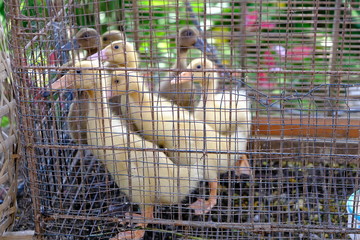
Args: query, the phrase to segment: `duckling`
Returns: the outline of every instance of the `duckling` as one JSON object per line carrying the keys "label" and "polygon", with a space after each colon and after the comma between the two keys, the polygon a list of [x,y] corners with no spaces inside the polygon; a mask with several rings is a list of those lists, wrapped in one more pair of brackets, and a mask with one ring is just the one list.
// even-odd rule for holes
{"label": "duckling", "polygon": [[125,40],[125,36],[124,33],[118,30],[109,30],[101,35],[102,47],[102,49],[109,45],[113,42],[121,40],[123,41]]}
{"label": "duckling", "polygon": [[[178,72],[171,72],[168,74],[168,78],[160,82],[159,88],[159,92],[161,96],[167,99],[175,102],[178,106],[188,108],[190,111],[195,105],[198,97],[196,95],[197,89],[193,82],[187,82],[176,84],[171,84],[172,78],[176,76]],[[199,32],[195,27],[184,27],[179,30],[177,42],[177,46],[179,49],[179,54],[175,63],[171,68],[180,71],[185,70],[188,64],[187,63],[188,53],[191,48],[195,48],[203,50],[204,44]]]}
{"label": "duckling", "polygon": [[[126,74],[116,71],[112,73],[118,77],[111,87],[111,90],[126,95],[128,100],[127,104],[130,117],[138,129],[142,131],[144,138],[157,144],[167,149],[167,153],[175,163],[182,165],[189,165],[193,164],[200,159],[205,171],[204,179],[210,181],[210,194],[208,200],[199,199],[189,207],[195,210],[195,214],[200,215],[208,212],[217,203],[217,181],[218,173],[226,172],[235,165],[237,158],[236,154],[228,153],[230,142],[221,136],[205,124],[195,120],[189,112],[183,109],[174,106],[174,104],[164,99],[158,95],[149,91],[140,74],[135,72],[129,72]],[[239,162],[243,174],[251,174],[250,165],[246,159]]]}
{"label": "duckling", "polygon": [[[67,120],[69,127],[70,132],[69,133],[72,138],[73,139],[80,144],[87,144],[86,127],[86,122],[85,117],[88,109],[86,92],[78,91],[76,94],[76,101],[71,104],[70,107]],[[85,58],[95,53],[99,50],[100,46],[100,35],[95,29],[91,28],[81,28],[76,34],[72,41],[63,46],[62,49],[69,51],[73,49],[78,49],[86,51]],[[82,58],[78,56],[74,56],[72,61],[66,63],[61,67],[71,67],[77,62],[81,60]],[[63,71],[58,75],[58,79],[66,73]]]}
{"label": "duckling", "polygon": [[110,44],[115,41],[124,40],[125,38],[124,34],[118,30],[111,30],[106,32],[100,36],[100,35],[95,29],[91,28],[81,28],[76,34],[73,40],[62,47],[63,50],[81,49],[86,51],[85,59],[90,56],[98,52],[99,50],[104,48]]}
{"label": "duckling", "polygon": [[[81,28],[76,34],[74,38],[66,44],[60,48],[64,51],[79,50],[85,50],[86,52],[84,58],[88,57],[88,56],[97,52],[99,48],[100,44],[100,36],[96,30],[91,28]],[[73,57],[72,61],[70,61],[62,65],[62,67],[72,67],[74,63],[79,61],[83,59],[78,55],[77,56],[73,56]],[[66,72],[67,71],[61,71],[58,76],[59,77],[63,76]]]}
{"label": "duckling", "polygon": [[[203,51],[204,46],[204,42],[200,35],[199,31],[194,27],[184,27],[179,30],[179,32],[177,42],[178,47],[179,49],[179,53],[178,57],[176,61],[172,67],[174,69],[185,70],[188,64],[187,65],[188,51],[192,48],[196,48],[202,51]],[[177,75],[176,72],[170,72],[169,75],[170,77],[174,77]],[[170,84],[168,85],[172,86],[174,85]]]}
{"label": "duckling", "polygon": [[[86,129],[86,121],[85,117],[87,113],[88,107],[86,102],[87,98],[86,93],[79,91],[76,96],[77,101],[72,103],[70,107],[68,117],[68,121],[70,132],[71,137],[79,143],[82,144],[87,144]],[[95,29],[89,28],[82,28],[75,36],[73,43],[74,46],[87,51],[85,58],[97,52],[100,48],[99,41],[100,37],[98,33]],[[104,33],[101,37],[101,47],[105,47],[111,43],[111,42],[124,39],[124,34],[117,30],[111,30]],[[74,62],[69,62],[67,66],[72,66]],[[114,99],[115,103],[120,100]]]}
{"label": "duckling", "polygon": [[[85,89],[89,97],[89,109],[87,117],[87,129],[89,129],[87,140],[89,144],[97,147],[92,150],[95,155],[100,158],[112,176],[119,187],[126,192],[133,202],[139,204],[144,222],[138,224],[136,227],[146,228],[147,224],[146,220],[153,219],[154,204],[175,204],[180,202],[198,185],[198,181],[203,178],[203,172],[202,167],[198,167],[195,161],[193,165],[183,166],[177,166],[162,152],[153,144],[145,140],[127,129],[125,121],[112,115],[108,107],[108,99],[113,96],[109,90],[117,79],[100,76],[99,71],[94,69],[99,64],[89,61],[84,61],[75,64],[76,70],[72,70],[67,74],[52,84],[50,89],[73,88],[78,88]],[[146,230],[135,230],[118,233],[115,239],[141,239]],[[153,149],[150,151],[142,150],[144,149]]]}
{"label": "duckling", "polygon": [[[110,62],[110,65],[106,65],[114,67],[138,68],[138,55],[134,47],[130,42],[120,41],[113,42],[99,52],[89,57],[88,56],[88,60],[96,60],[100,57],[100,61],[106,62]],[[125,96],[116,96],[109,100],[111,104],[111,110],[116,114],[114,115],[120,116],[124,118],[128,118],[127,107],[120,103],[126,102]],[[137,129],[132,125],[132,131]]]}
{"label": "duckling", "polygon": [[134,47],[131,43],[123,41],[119,40],[121,41],[116,41],[112,43],[107,46],[102,50],[88,57],[87,60],[96,60],[100,59],[100,61],[104,62],[108,62],[119,67],[136,68],[138,65],[138,56]]}
{"label": "duckling", "polygon": [[76,34],[73,40],[68,43],[61,48],[64,50],[81,49],[86,51],[87,52],[85,56],[85,58],[97,52],[100,46],[100,35],[95,29],[91,28],[81,28]]}
{"label": "duckling", "polygon": [[[188,82],[199,83],[204,91],[206,99],[203,99],[196,107],[194,114],[195,117],[204,121],[216,131],[224,135],[228,135],[234,133],[238,128],[240,124],[238,123],[247,123],[251,122],[251,114],[248,112],[249,108],[249,102],[244,91],[243,90],[235,92],[226,92],[218,93],[217,91],[219,83],[219,78],[218,73],[214,71],[205,73],[201,71],[197,71],[195,72],[184,72],[180,74],[179,79],[173,79],[171,83],[182,82]],[[191,70],[216,69],[212,61],[205,59],[194,59],[186,69]]]}
{"label": "duckling", "polygon": [[[179,79],[174,79],[171,83],[181,82],[179,83],[192,81],[190,82],[198,83],[202,86],[204,93],[202,99],[195,108],[194,113],[195,118],[205,122],[214,130],[224,136],[234,139],[231,145],[231,149],[237,151],[245,151],[247,143],[244,139],[248,138],[250,132],[251,116],[249,102],[245,91],[229,92],[225,91],[221,93],[217,92],[219,81],[218,73],[214,71],[210,72],[197,71],[195,72],[184,72],[180,74]],[[196,59],[191,62],[187,68],[189,70],[200,70],[209,69],[216,70],[215,66],[212,61],[205,59]],[[245,154],[242,159],[247,159]],[[238,141],[239,138],[243,140]]]}
{"label": "duckling", "polygon": [[[226,138],[222,137],[207,125],[196,121],[189,112],[177,106],[156,94],[150,92],[142,78],[138,76],[137,85],[133,84],[130,93],[121,95],[122,102],[127,104],[120,104],[121,116],[128,119],[131,119],[137,129],[143,134],[144,138],[168,149],[168,154],[176,164],[188,164],[197,159],[203,158],[207,169],[205,178],[210,181],[210,195],[207,201],[200,199],[195,203],[191,207],[195,210],[195,214],[200,214],[208,212],[217,203],[217,174],[223,172],[227,171],[229,167],[239,165],[239,169],[238,174],[244,173],[250,175],[251,171],[250,165],[246,158],[239,161],[237,154],[221,154],[209,153],[204,157],[202,151],[204,150],[228,152],[229,142]],[[101,51],[89,57],[88,60],[94,60],[100,58],[101,61],[109,61],[120,66],[136,68],[138,60],[136,52],[132,44],[122,41],[118,41],[111,44]],[[174,152],[173,150],[181,148],[183,151]],[[188,151],[194,149],[202,152]],[[206,135],[207,140],[204,141]]]}

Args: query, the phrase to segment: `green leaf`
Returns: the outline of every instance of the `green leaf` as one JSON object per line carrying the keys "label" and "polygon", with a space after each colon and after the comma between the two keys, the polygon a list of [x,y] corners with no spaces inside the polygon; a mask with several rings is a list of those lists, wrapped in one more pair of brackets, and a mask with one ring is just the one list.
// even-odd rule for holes
{"label": "green leaf", "polygon": [[7,127],[8,126],[10,122],[8,117],[7,116],[3,116],[0,121],[0,127]]}
{"label": "green leaf", "polygon": [[154,6],[165,6],[167,5],[169,1],[161,0],[152,0],[150,1],[141,1],[140,0],[139,5],[149,6],[153,7]]}

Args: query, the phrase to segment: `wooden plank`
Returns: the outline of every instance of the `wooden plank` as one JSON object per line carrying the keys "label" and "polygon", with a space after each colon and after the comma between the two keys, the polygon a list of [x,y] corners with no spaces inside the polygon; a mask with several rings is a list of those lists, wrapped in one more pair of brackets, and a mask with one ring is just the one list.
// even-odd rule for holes
{"label": "wooden plank", "polygon": [[256,138],[252,138],[249,142],[250,146],[249,151],[256,155],[259,151],[260,154],[266,153],[270,153],[283,154],[288,156],[292,158],[297,157],[301,155],[310,155],[314,158],[322,158],[320,159],[330,158],[333,156],[342,156],[339,158],[356,158],[359,163],[359,141],[356,139],[334,139],[336,140],[321,138],[284,138],[276,136],[257,136]]}
{"label": "wooden plank", "polygon": [[252,122],[252,135],[262,135],[269,136],[267,135],[283,136],[306,137],[340,138],[359,138],[360,124],[360,119],[328,118],[310,118],[306,117],[302,118],[296,117],[290,118],[272,117],[274,116],[265,117],[261,116],[257,118],[255,117]]}
{"label": "wooden plank", "polygon": [[0,240],[32,240],[34,236],[34,231],[32,230],[26,230],[28,231],[14,232],[5,232],[0,238]]}

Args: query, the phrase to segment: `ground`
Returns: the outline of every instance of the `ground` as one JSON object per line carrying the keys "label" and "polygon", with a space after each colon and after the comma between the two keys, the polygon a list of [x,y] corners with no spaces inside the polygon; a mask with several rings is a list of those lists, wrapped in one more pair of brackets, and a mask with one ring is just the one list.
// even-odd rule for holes
{"label": "ground", "polygon": [[[231,173],[222,175],[218,203],[209,214],[202,216],[194,216],[188,208],[189,203],[194,201],[200,192],[204,192],[205,183],[180,206],[166,207],[157,207],[156,212],[156,218],[169,219],[166,225],[150,224],[146,232],[145,239],[305,239],[347,239],[347,235],[340,230],[347,225],[347,216],[345,207],[346,199],[354,190],[355,180],[359,173],[353,159],[344,160],[345,165],[340,165],[322,160],[304,159],[300,161],[292,156],[280,156],[276,154],[257,154],[251,156],[253,166],[255,174],[253,179],[243,177],[239,179]],[[48,176],[42,176],[40,210],[42,214],[41,225],[49,239],[107,239],[119,231],[124,230],[124,226],[113,221],[132,209],[137,212],[137,206],[133,207],[112,181],[110,177],[106,175],[103,166],[94,158],[87,155],[83,160],[83,165],[70,174],[62,175],[63,180],[67,178],[68,184],[63,184],[60,188],[56,184],[56,174],[51,173],[52,166],[43,167],[48,171]],[[33,217],[28,188],[25,188],[26,194],[18,199],[19,208],[14,230],[23,230],[34,229]],[[173,226],[169,220],[195,221],[204,225],[192,226]],[[238,227],[226,228],[215,227],[215,223],[238,223]],[[77,160],[71,161],[72,167]],[[62,193],[54,194],[61,189]]]}

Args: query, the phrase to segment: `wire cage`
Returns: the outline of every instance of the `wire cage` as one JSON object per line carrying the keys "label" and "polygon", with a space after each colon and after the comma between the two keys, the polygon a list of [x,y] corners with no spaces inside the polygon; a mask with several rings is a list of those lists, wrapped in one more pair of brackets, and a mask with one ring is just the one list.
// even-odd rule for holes
{"label": "wire cage", "polygon": [[298,0],[250,1],[154,1],[95,0],[77,1],[5,0],[6,12],[9,23],[9,43],[21,134],[22,158],[26,163],[37,237],[46,239],[125,239],[127,234],[146,239],[348,239],[355,239],[360,232],[356,225],[356,201],[350,201],[351,211],[346,207],[349,197],[359,189],[359,134],[360,88],[359,84],[360,2],[339,0],[311,1]]}

